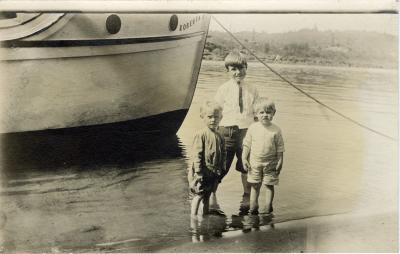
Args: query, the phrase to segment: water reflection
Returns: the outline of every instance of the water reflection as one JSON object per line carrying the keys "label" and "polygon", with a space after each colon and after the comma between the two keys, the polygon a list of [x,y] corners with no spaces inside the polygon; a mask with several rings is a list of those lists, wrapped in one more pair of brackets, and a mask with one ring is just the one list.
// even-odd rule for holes
{"label": "water reflection", "polygon": [[183,149],[177,136],[143,135],[125,132],[97,132],[66,133],[58,132],[25,133],[1,136],[2,151],[2,184],[0,190],[0,200],[1,214],[7,217],[7,222],[1,230],[4,235],[3,240],[10,246],[15,246],[17,252],[49,252],[51,246],[63,252],[92,252],[98,248],[97,243],[123,242],[129,239],[140,239],[130,244],[130,249],[139,252],[145,248],[156,248],[153,242],[151,246],[145,246],[149,239],[156,239],[162,237],[178,236],[188,228],[188,222],[182,214],[188,213],[185,203],[187,186],[186,170],[187,166],[183,154]]}
{"label": "water reflection", "polygon": [[269,225],[272,227],[274,226],[273,222],[273,218],[274,218],[273,214],[260,214],[258,215],[246,215],[242,216],[236,215],[232,215],[231,220],[229,227],[236,230],[241,230],[245,233],[249,232],[253,230],[259,230],[260,227]]}
{"label": "water reflection", "polygon": [[67,168],[74,168],[77,170],[93,169],[107,165],[116,165],[120,168],[130,167],[140,162],[149,161],[157,159],[176,158],[182,158],[182,147],[176,135],[163,136],[159,134],[155,135],[113,131],[112,130],[102,131],[97,131],[81,130],[78,132],[70,132],[62,130],[54,130],[50,131],[31,132],[11,134],[4,134],[0,136],[1,148],[1,157],[2,173],[8,175],[27,170],[34,171],[61,171]]}
{"label": "water reflection", "polygon": [[192,242],[202,242],[207,241],[214,237],[214,238],[218,238],[222,237],[222,233],[227,230],[227,220],[226,216],[216,215],[206,215],[204,216],[191,216],[190,221],[191,230],[192,234]]}
{"label": "water reflection", "polygon": [[118,186],[123,183],[128,184],[145,174],[150,174],[154,170],[172,160],[174,168],[185,168],[181,143],[176,135],[140,135],[136,133],[112,131],[113,130],[89,131],[83,129],[78,132],[73,132],[62,130],[31,132],[12,134],[2,134],[1,139],[1,182],[2,188],[1,195],[23,195],[35,193],[43,193],[76,190],[84,190],[99,185],[106,187]]}
{"label": "water reflection", "polygon": [[191,216],[190,223],[192,238],[193,243],[209,241],[216,238],[220,238],[229,235],[233,231],[237,232],[241,231],[244,233],[248,233],[252,231],[259,231],[261,227],[265,226],[269,226],[269,228],[274,228],[273,218],[274,218],[273,214],[261,214],[257,215],[232,215],[229,219],[225,216],[217,215]]}

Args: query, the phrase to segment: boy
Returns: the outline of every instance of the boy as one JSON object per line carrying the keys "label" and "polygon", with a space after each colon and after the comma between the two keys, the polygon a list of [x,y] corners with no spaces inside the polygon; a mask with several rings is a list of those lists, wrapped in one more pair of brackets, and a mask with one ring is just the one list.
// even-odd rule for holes
{"label": "boy", "polygon": [[[191,160],[192,158],[192,166],[189,172],[188,178],[191,191],[194,195],[191,205],[191,215],[197,215],[199,207],[201,201],[203,201],[203,214],[209,213],[209,203],[211,193],[216,191],[217,188],[225,169],[225,162],[226,156],[224,139],[217,131],[218,125],[222,117],[222,109],[217,103],[208,101],[201,106],[200,111],[200,116],[203,120],[205,127],[196,133],[194,139]],[[216,203],[216,198],[211,200]]]}
{"label": "boy", "polygon": [[281,131],[279,127],[271,122],[276,112],[276,110],[274,102],[266,98],[260,98],[255,106],[255,110],[258,121],[252,124],[249,128],[243,143],[243,149],[242,160],[245,168],[248,173],[247,180],[251,187],[250,202],[250,214],[258,214],[258,200],[261,184],[266,185],[266,199],[267,213],[272,213],[273,209],[272,203],[274,196],[274,185],[278,185],[279,181],[279,175],[282,168],[283,160],[284,144]]}
{"label": "boy", "polygon": [[253,104],[258,99],[258,92],[255,87],[244,82],[246,76],[247,66],[247,61],[244,55],[236,51],[232,51],[225,59],[225,66],[229,76],[230,80],[223,84],[218,90],[215,96],[215,101],[222,106],[224,118],[221,120],[219,131],[223,136],[225,141],[227,155],[226,168],[224,174],[228,173],[235,155],[237,159],[236,170],[241,172],[241,177],[243,188],[243,198],[241,202],[240,209],[240,214],[246,214],[249,209],[249,205],[250,187],[247,182],[247,173],[244,169],[242,162],[242,143],[248,127],[254,122]]}

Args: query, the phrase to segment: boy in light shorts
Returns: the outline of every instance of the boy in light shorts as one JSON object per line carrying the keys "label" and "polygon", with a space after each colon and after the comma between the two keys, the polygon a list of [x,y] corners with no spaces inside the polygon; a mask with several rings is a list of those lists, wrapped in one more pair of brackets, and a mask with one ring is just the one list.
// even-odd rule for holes
{"label": "boy in light shorts", "polygon": [[281,171],[283,162],[284,143],[281,130],[278,126],[271,122],[276,112],[275,105],[273,101],[267,98],[261,98],[255,103],[254,110],[258,121],[250,125],[243,142],[243,148],[242,159],[244,167],[248,172],[247,182],[251,185],[250,202],[250,214],[258,214],[258,199],[260,192],[260,188],[262,184],[266,186],[266,199],[267,213],[272,213],[273,209],[272,203],[274,196],[274,185],[278,185],[279,181],[279,175]]}

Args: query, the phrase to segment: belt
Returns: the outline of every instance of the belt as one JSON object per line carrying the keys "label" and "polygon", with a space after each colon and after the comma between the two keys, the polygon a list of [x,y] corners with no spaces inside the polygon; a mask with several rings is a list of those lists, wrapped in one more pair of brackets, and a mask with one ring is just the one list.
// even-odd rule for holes
{"label": "belt", "polygon": [[238,129],[240,128],[236,125],[232,125],[234,126],[220,126],[222,127],[230,129]]}

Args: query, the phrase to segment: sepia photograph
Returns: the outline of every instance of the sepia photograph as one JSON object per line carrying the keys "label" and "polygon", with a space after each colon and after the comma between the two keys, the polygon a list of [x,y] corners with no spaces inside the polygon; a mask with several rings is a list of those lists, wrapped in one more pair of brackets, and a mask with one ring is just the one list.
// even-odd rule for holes
{"label": "sepia photograph", "polygon": [[18,1],[0,1],[0,253],[315,253],[398,252],[399,156],[398,138],[399,134],[399,19],[396,2],[390,1],[361,6],[331,0],[318,6],[312,1],[278,3],[274,1],[212,1]]}

